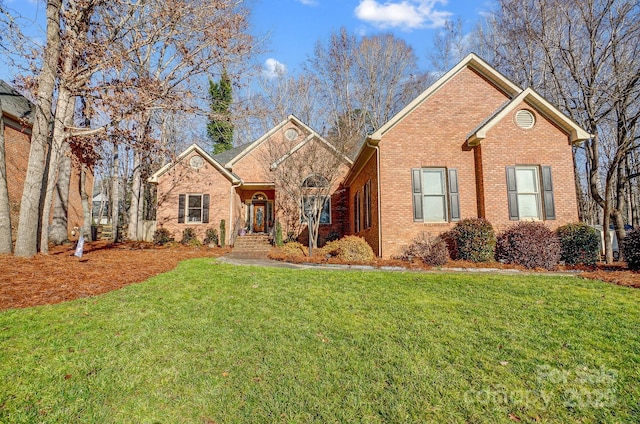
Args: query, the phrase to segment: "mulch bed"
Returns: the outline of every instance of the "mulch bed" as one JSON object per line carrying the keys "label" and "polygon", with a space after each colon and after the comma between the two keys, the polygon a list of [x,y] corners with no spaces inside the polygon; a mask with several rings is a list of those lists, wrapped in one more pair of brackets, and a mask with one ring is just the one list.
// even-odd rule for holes
{"label": "mulch bed", "polygon": [[217,248],[211,249],[204,247],[198,248],[182,246],[158,247],[148,243],[123,243],[95,242],[85,244],[82,258],[74,257],[74,245],[67,245],[52,247],[49,255],[38,255],[29,259],[15,257],[11,255],[0,255],[0,310],[58,303],[78,298],[96,295],[118,289],[127,285],[144,281],[150,277],[174,269],[181,260],[200,257],[218,257],[230,250]]}
{"label": "mulch bed", "polygon": [[[69,245],[52,248],[50,255],[38,255],[30,259],[20,258],[9,255],[0,255],[0,310],[57,303],[100,294],[132,284],[144,281],[150,277],[170,270],[176,267],[179,261],[199,257],[217,257],[229,252],[229,249],[209,248],[204,247],[198,248],[174,245],[167,247],[158,247],[148,243],[123,243],[96,242],[85,244],[83,258],[74,257],[74,246]],[[626,269],[624,263],[617,263],[611,266],[601,265],[591,268],[583,268],[578,275],[585,278],[600,280],[620,285],[640,288],[640,273],[635,273]],[[456,268],[471,268],[484,267],[506,269],[523,269],[497,263],[476,264],[471,262],[453,261],[446,266]],[[409,265],[405,262],[394,260],[379,260],[373,265],[380,266],[401,266],[416,269],[430,269],[421,263],[415,262]],[[296,262],[342,263],[334,259],[299,257],[300,258],[280,257],[274,252],[271,258]]]}

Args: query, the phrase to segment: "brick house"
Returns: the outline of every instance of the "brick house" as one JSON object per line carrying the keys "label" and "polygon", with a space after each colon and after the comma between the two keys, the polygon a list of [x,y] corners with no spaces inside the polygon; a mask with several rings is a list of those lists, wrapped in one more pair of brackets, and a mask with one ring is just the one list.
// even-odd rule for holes
{"label": "brick house", "polygon": [[[5,160],[6,160],[7,181],[11,213],[11,220],[12,232],[14,241],[17,231],[22,192],[26,176],[30,149],[31,134],[33,123],[33,104],[4,81],[0,80],[0,95],[1,119],[0,125],[4,125]],[[69,197],[69,202],[67,206],[68,216],[68,234],[70,238],[74,227],[81,227],[83,223],[83,215],[81,197],[79,190],[79,171],[75,166],[72,170]],[[91,191],[93,176],[88,175],[87,182],[88,195],[91,196]]]}
{"label": "brick house", "polygon": [[[323,157],[335,157],[334,147],[316,132],[294,116],[289,116],[257,140],[216,155],[211,155],[195,144],[191,145],[176,158],[153,174],[148,181],[157,184],[157,209],[156,222],[157,228],[165,228],[178,240],[187,226],[194,229],[199,239],[203,239],[208,228],[218,229],[221,219],[225,221],[227,231],[225,243],[233,245],[236,236],[240,233],[271,233],[276,220],[287,221],[284,205],[278,203],[286,196],[285,191],[278,188],[278,170],[289,167],[293,175],[303,175],[308,178],[300,178],[299,185],[317,182],[314,166],[321,162]],[[340,218],[342,207],[345,211],[342,215],[346,216],[346,198],[340,184],[352,163],[348,157],[339,154],[339,162],[328,183],[327,194],[320,219],[319,233],[322,241],[332,232],[345,233],[348,223]],[[301,203],[295,205],[293,223],[282,231],[286,234],[289,230],[304,239],[305,226],[300,217]]]}
{"label": "brick house", "polygon": [[531,89],[521,89],[474,54],[470,54],[379,129],[367,137],[344,183],[349,192],[350,226],[351,233],[364,237],[379,256],[388,257],[398,254],[402,248],[421,233],[436,235],[448,230],[460,219],[478,217],[486,218],[497,231],[502,231],[518,220],[541,220],[552,229],[570,222],[578,222],[577,200],[572,158],[572,144],[586,139],[591,136]]}
{"label": "brick house", "polygon": [[[479,217],[488,219],[499,232],[520,220],[540,220],[552,228],[578,221],[577,201],[572,156],[572,145],[591,136],[531,89],[521,89],[474,54],[470,54],[380,128],[366,138],[353,160],[344,159],[339,172],[341,180],[332,182],[330,204],[327,211],[326,225],[321,226],[321,241],[332,230],[342,235],[354,234],[365,238],[379,257],[394,256],[422,232],[435,236],[450,229],[461,219]],[[158,184],[158,225],[177,233],[187,226],[196,226],[201,236],[208,223],[224,219],[255,232],[268,231],[279,211],[273,204],[279,192],[265,163],[288,167],[287,153],[282,161],[264,160],[271,146],[282,144],[291,152],[308,142],[327,144],[319,135],[294,117],[289,117],[257,141],[211,157],[194,144],[150,179]],[[266,227],[255,226],[258,213],[266,215]],[[194,221],[187,221],[193,210]]]}

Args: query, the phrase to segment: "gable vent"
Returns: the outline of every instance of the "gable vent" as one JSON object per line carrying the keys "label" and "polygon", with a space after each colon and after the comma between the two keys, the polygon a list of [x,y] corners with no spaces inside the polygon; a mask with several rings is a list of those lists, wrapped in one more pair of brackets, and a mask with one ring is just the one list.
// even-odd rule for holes
{"label": "gable vent", "polygon": [[531,111],[523,109],[517,112],[515,116],[515,121],[518,126],[523,129],[530,129],[534,126],[535,122],[535,117]]}

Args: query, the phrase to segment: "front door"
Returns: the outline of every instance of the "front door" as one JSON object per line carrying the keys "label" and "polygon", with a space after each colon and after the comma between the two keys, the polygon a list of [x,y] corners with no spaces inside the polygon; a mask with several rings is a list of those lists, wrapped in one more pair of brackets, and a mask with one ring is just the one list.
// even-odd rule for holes
{"label": "front door", "polygon": [[265,232],[265,227],[266,209],[264,204],[255,204],[254,207],[254,213],[253,232],[260,233]]}

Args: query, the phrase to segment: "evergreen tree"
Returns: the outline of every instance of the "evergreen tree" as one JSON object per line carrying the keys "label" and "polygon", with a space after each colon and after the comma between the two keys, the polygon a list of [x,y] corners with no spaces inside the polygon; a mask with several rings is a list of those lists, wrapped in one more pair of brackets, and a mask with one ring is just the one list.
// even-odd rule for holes
{"label": "evergreen tree", "polygon": [[234,128],[231,119],[231,115],[230,108],[232,100],[232,91],[231,82],[228,74],[224,71],[218,83],[210,80],[209,93],[211,108],[211,117],[207,125],[207,134],[212,141],[214,148],[213,153],[215,154],[223,152],[233,147],[233,132]]}

